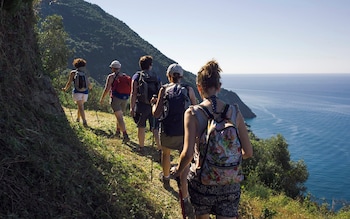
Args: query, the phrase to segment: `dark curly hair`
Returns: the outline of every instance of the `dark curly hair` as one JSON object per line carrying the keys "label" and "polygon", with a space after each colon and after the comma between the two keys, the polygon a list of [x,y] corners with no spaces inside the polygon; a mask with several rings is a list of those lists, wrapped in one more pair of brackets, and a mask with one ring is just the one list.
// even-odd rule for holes
{"label": "dark curly hair", "polygon": [[139,64],[139,65],[141,69],[141,70],[145,70],[149,68],[149,66],[151,66],[153,61],[153,57],[149,55],[144,56],[140,57]]}
{"label": "dark curly hair", "polygon": [[74,59],[73,63],[72,63],[75,68],[84,67],[86,65],[86,61],[84,59],[80,58],[75,58],[77,59]]}

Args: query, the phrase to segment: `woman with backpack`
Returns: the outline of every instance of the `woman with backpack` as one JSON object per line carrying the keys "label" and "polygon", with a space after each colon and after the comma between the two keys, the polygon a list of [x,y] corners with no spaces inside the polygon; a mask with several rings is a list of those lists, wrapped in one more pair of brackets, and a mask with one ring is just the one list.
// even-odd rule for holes
{"label": "woman with backpack", "polygon": [[[170,159],[171,150],[177,150],[181,152],[183,145],[184,138],[183,119],[184,112],[190,105],[194,105],[197,103],[195,94],[193,88],[187,85],[181,84],[181,80],[183,77],[183,68],[178,64],[174,63],[169,66],[166,73],[169,82],[161,87],[159,91],[156,103],[152,107],[152,112],[155,118],[160,118],[160,138],[162,149],[161,163],[163,171],[160,174],[160,179],[163,183],[165,188],[169,187],[170,171],[171,160]],[[188,198],[187,181],[186,176],[188,172],[184,171],[184,175],[181,179],[181,185],[182,197],[184,200],[186,212],[189,216],[193,211]],[[155,98],[151,101],[155,102]]]}
{"label": "woman with backpack", "polygon": [[74,88],[72,92],[72,95],[73,99],[77,105],[78,110],[77,113],[77,117],[76,121],[78,122],[80,121],[80,117],[82,118],[84,127],[87,127],[87,123],[84,110],[84,103],[87,102],[88,98],[89,90],[93,89],[92,88],[92,85],[89,80],[85,72],[86,61],[84,59],[80,58],[75,58],[72,64],[76,68],[70,72],[68,80],[64,88],[61,89],[65,92],[69,89],[69,88],[72,82],[74,84]]}
{"label": "woman with backpack", "polygon": [[[207,157],[215,153],[217,157],[226,156],[220,154],[220,152],[230,150],[230,147],[237,146],[230,159],[245,159],[252,156],[253,150],[249,138],[247,129],[242,115],[239,110],[237,105],[228,105],[217,97],[221,87],[220,76],[221,69],[215,60],[211,60],[201,67],[196,79],[197,88],[203,100],[199,105],[191,106],[186,111],[184,117],[185,136],[184,137],[184,146],[177,166],[171,169],[172,176],[177,177],[181,175],[187,168],[191,162],[190,171],[187,177],[188,181],[188,189],[191,202],[194,208],[197,219],[209,219],[211,213],[219,219],[231,219],[238,218],[238,207],[240,199],[240,182],[242,179],[239,166],[231,169],[227,168],[212,174],[203,171],[208,166]],[[231,124],[230,135],[237,136],[236,139],[226,139],[229,143],[225,145],[225,142],[213,142],[220,132],[216,132],[210,135],[213,129],[207,130],[208,125],[223,123],[227,124]],[[231,178],[226,175],[218,175],[218,173],[233,174]],[[220,147],[207,147],[212,145]],[[237,132],[233,133],[234,127]],[[227,181],[219,181],[225,179]],[[191,163],[192,159],[195,162]]]}

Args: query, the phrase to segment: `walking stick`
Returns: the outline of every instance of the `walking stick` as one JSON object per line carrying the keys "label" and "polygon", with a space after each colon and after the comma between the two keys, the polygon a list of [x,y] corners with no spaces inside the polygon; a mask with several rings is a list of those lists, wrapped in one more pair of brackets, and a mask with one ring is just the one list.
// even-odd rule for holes
{"label": "walking stick", "polygon": [[[153,158],[151,155],[151,182],[153,179]],[[154,148],[155,140],[154,134],[152,133],[153,134],[152,143],[152,148]]]}
{"label": "walking stick", "polygon": [[64,91],[64,96],[67,106],[67,107],[69,110],[72,120],[73,122],[74,120],[73,115],[71,110],[68,106],[69,102],[68,104],[68,100],[66,96],[66,92],[64,90],[63,93]]}

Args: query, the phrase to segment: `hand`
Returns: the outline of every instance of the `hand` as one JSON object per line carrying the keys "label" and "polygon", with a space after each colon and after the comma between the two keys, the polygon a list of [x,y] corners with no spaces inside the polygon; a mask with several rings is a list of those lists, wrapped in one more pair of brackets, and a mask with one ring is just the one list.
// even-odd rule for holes
{"label": "hand", "polygon": [[157,96],[155,95],[153,95],[150,101],[150,102],[153,107],[154,103],[155,105],[157,101]]}
{"label": "hand", "polygon": [[170,173],[170,177],[175,179],[175,178],[179,177],[178,168],[177,170],[177,165],[172,167],[171,166]]}
{"label": "hand", "polygon": [[61,88],[62,91],[66,92],[66,88]]}

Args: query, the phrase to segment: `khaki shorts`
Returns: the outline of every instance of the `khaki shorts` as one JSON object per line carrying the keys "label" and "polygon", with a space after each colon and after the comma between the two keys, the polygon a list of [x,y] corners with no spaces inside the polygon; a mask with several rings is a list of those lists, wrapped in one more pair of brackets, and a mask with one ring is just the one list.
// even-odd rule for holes
{"label": "khaki shorts", "polygon": [[181,152],[183,148],[184,140],[184,136],[168,136],[163,132],[161,132],[160,135],[161,146],[164,147],[174,150],[179,150],[179,152]]}
{"label": "khaki shorts", "polygon": [[113,96],[111,99],[111,106],[114,112],[121,111],[123,111],[124,112],[126,108],[128,99],[120,99],[116,97]]}

